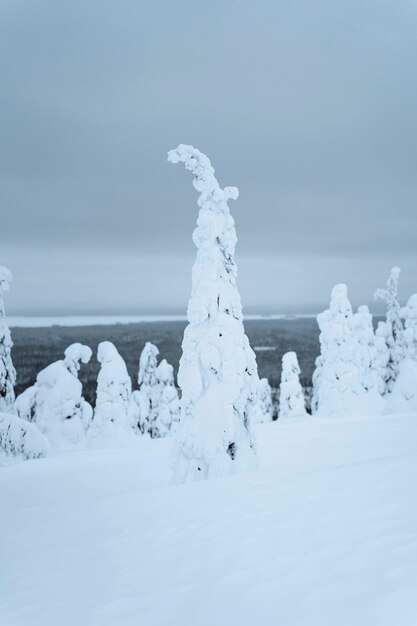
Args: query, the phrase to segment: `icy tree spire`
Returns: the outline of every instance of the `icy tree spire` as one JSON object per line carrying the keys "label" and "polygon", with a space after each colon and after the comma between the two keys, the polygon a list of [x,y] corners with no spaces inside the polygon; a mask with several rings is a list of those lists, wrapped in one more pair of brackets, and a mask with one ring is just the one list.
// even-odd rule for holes
{"label": "icy tree spire", "polygon": [[300,368],[298,362],[296,352],[291,351],[284,354],[282,358],[282,369],[280,389],[279,414],[279,418],[296,417],[303,417],[307,415],[302,387],[299,380]]}
{"label": "icy tree spire", "polygon": [[391,391],[399,372],[400,364],[404,356],[404,338],[403,334],[404,330],[400,314],[400,306],[398,296],[398,284],[400,272],[400,267],[394,267],[391,270],[385,289],[379,289],[374,293],[374,298],[382,300],[386,303],[387,309],[386,315],[387,331],[386,340],[390,355],[388,366],[389,376],[387,382],[387,388],[389,392]]}
{"label": "icy tree spire", "polygon": [[158,347],[147,341],[141,353],[139,363],[138,382],[140,390],[140,394],[139,398],[140,404],[139,419],[138,426],[141,433],[151,432],[151,424],[155,418],[157,403],[157,380],[156,376],[157,360],[159,352]]}
{"label": "icy tree spire", "polygon": [[15,401],[14,387],[16,380],[16,372],[12,360],[11,354],[12,342],[10,332],[5,319],[4,292],[8,291],[11,280],[11,272],[5,267],[0,267],[0,411],[9,412],[13,411],[14,399]]}
{"label": "icy tree spire", "polygon": [[181,410],[181,421],[173,454],[174,482],[183,482],[227,475],[252,467],[256,462],[254,441],[251,426],[256,411],[257,393],[259,381],[255,355],[244,332],[241,303],[236,284],[237,271],[234,256],[237,239],[234,224],[227,202],[238,197],[238,190],[234,187],[221,188],[216,180],[213,168],[207,156],[191,146],[181,145],[168,153],[168,160],[173,163],[184,163],[194,176],[193,185],[200,194],[198,200],[200,211],[193,239],[198,251],[192,274],[192,292],[188,307],[188,325],[184,334],[178,379],[182,391]]}

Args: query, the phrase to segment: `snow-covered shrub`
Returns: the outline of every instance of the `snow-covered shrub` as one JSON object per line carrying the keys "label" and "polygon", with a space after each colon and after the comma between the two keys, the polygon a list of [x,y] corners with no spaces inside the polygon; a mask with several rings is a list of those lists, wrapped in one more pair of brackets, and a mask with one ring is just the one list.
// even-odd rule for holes
{"label": "snow-covered shrub", "polygon": [[340,284],[333,288],[329,309],[318,315],[317,319],[320,330],[320,338],[321,354],[317,362],[319,369],[312,378],[315,386],[314,395],[314,404],[315,414],[326,416],[336,416],[355,413],[365,414],[374,409],[369,405],[367,391],[362,383],[360,369],[357,362],[361,348],[353,330],[353,317],[351,305],[348,299],[346,285]]}
{"label": "snow-covered shrub", "polygon": [[264,423],[272,421],[273,417],[273,411],[272,392],[271,387],[267,378],[263,378],[259,380],[258,391],[258,397],[257,401],[258,405],[258,413],[259,415],[257,421],[260,423]]}
{"label": "snow-covered shrub", "polygon": [[386,337],[386,341],[389,352],[387,387],[387,392],[391,392],[398,375],[401,362],[404,357],[404,331],[400,313],[400,306],[398,296],[398,284],[400,272],[400,268],[394,266],[391,270],[385,289],[378,289],[375,293],[374,297],[384,301],[387,307],[386,318],[387,330]]}
{"label": "snow-covered shrub", "polygon": [[406,306],[401,309],[401,316],[404,320],[404,343],[405,357],[400,364],[399,372],[393,388],[387,403],[387,412],[413,412],[417,410],[417,294],[413,294],[409,299]]}
{"label": "snow-covered shrub", "polygon": [[80,344],[73,344],[66,349],[64,359],[54,362],[39,372],[35,384],[26,390],[16,399],[15,406],[19,417],[29,422],[34,422],[51,443],[53,449],[63,450],[85,442],[86,431],[91,423],[92,409],[82,396],[82,384],[78,379],[79,361],[88,362],[91,355],[91,349]]}
{"label": "snow-covered shrub", "polygon": [[8,291],[11,280],[11,273],[6,267],[0,267],[0,411],[9,412],[13,412],[13,408],[15,397],[14,390],[14,386],[16,379],[16,373],[13,364],[11,354],[12,342],[10,332],[5,319],[4,292]]}
{"label": "snow-covered shrub", "polygon": [[179,400],[178,392],[174,383],[174,374],[173,367],[164,358],[156,369],[156,401],[154,405],[154,410],[153,419],[150,425],[150,433],[151,437],[164,437],[171,431],[175,433],[180,419]]}
{"label": "snow-covered shrub", "polygon": [[92,425],[90,431],[92,440],[98,439],[111,443],[120,443],[134,433],[135,424],[132,424],[130,407],[132,392],[131,380],[128,374],[125,362],[113,344],[107,340],[98,344],[97,357],[101,365],[97,381],[97,388],[96,403]]}
{"label": "snow-covered shrub", "polygon": [[299,380],[300,370],[296,353],[291,351],[284,354],[282,358],[282,369],[280,389],[279,408],[279,418],[295,417],[303,417],[307,415],[303,391],[302,387]]}
{"label": "snow-covered shrub", "polygon": [[188,325],[184,333],[178,379],[182,391],[181,418],[173,453],[174,483],[227,475],[253,467],[256,463],[255,446],[251,426],[255,418],[259,380],[255,355],[244,332],[241,303],[236,283],[237,270],[234,255],[237,238],[233,220],[227,202],[238,197],[238,190],[233,187],[220,188],[209,158],[191,146],[181,145],[168,153],[168,160],[173,163],[182,162],[194,175],[193,186],[200,194],[198,201],[200,209],[193,240],[198,250],[192,274],[192,292],[188,307]]}
{"label": "snow-covered shrub", "polygon": [[152,424],[156,418],[158,397],[156,372],[157,366],[157,358],[159,351],[157,347],[150,342],[147,342],[144,347],[140,355],[138,379],[139,389],[139,396],[135,396],[139,401],[139,420],[138,424],[139,430],[142,434],[149,433],[153,436],[158,436],[153,434]]}
{"label": "snow-covered shrub", "polygon": [[48,442],[46,438],[40,431],[35,424],[31,424],[14,414],[8,413],[0,413],[0,455],[15,457],[19,457],[22,459],[33,459],[45,456],[48,450]]}

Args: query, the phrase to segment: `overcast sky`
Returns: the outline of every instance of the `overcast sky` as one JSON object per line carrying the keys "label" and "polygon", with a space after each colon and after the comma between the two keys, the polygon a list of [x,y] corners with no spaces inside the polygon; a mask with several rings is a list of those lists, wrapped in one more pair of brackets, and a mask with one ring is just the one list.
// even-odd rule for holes
{"label": "overcast sky", "polygon": [[8,299],[8,312],[18,314],[185,312],[195,251],[191,238],[198,212],[190,172],[166,162],[166,151],[181,142],[193,144],[210,157],[221,185],[238,185],[240,199],[230,203],[238,233],[239,284],[245,311],[316,311],[326,305],[332,285],[346,281],[354,304],[371,303],[374,289],[383,285],[392,264],[403,267],[401,296],[417,290],[417,12],[416,1],[230,0],[190,1],[0,0],[0,208],[0,264],[9,266],[15,278]]}

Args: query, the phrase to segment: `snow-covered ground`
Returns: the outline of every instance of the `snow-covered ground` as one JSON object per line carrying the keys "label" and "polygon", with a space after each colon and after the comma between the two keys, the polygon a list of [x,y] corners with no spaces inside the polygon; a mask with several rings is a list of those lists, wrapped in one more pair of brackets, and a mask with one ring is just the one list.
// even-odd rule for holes
{"label": "snow-covered ground", "polygon": [[0,469],[0,625],[5,626],[100,626],[104,625],[165,626],[415,626],[417,622],[417,414],[368,418],[304,418],[259,425],[258,433],[261,470],[256,473],[186,485],[169,486],[168,454],[171,440],[139,439],[137,447],[75,452]]}

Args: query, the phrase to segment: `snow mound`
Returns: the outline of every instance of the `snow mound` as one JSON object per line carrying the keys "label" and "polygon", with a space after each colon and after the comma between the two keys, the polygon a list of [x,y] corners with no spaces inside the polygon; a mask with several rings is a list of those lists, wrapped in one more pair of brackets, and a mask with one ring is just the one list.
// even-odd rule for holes
{"label": "snow mound", "polygon": [[34,459],[46,456],[49,445],[47,440],[35,425],[21,419],[14,414],[0,413],[0,462],[2,457],[1,453],[7,457],[19,457],[25,460],[30,459]]}

